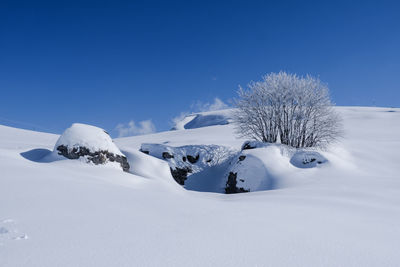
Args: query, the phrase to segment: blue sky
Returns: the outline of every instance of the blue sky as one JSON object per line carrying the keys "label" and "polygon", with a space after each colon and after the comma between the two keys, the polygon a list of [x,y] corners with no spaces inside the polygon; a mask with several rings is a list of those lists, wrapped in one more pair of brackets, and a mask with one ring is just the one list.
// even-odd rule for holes
{"label": "blue sky", "polygon": [[238,86],[260,78],[264,74],[282,70],[302,75],[311,74],[329,84],[333,101],[338,105],[400,106],[400,3],[384,1],[175,1],[109,2],[63,3],[59,1],[22,4],[8,4],[2,1],[0,7],[0,123],[60,133],[74,121],[97,125],[117,135],[116,127],[134,121],[134,129],[145,131],[151,119],[151,130],[168,130],[172,119],[185,111],[193,111],[214,102],[216,97],[225,102],[235,97]]}

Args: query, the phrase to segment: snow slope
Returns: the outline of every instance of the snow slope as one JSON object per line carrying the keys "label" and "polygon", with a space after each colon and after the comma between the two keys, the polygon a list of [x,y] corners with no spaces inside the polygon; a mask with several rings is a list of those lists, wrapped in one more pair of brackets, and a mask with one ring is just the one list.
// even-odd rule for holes
{"label": "snow slope", "polygon": [[276,148],[267,153],[261,149],[247,152],[262,159],[277,189],[250,193],[229,195],[185,190],[172,179],[166,162],[137,151],[143,143],[156,143],[176,146],[217,144],[239,150],[244,140],[236,139],[232,132],[231,124],[165,132],[151,135],[123,138],[114,140],[119,149],[126,155],[131,166],[130,173],[71,160],[43,162],[42,158],[50,153],[58,139],[57,135],[35,132],[0,126],[0,266],[258,266],[398,266],[400,262],[398,250],[400,243],[400,155],[400,109],[356,107],[338,107],[344,119],[345,135],[341,143],[320,154],[329,161],[315,168],[297,168]]}
{"label": "snow slope", "polygon": [[181,120],[176,123],[172,130],[176,130],[193,129],[211,126],[220,125],[224,125],[228,124],[232,122],[232,113],[233,109],[228,109],[224,110],[220,110],[204,112],[200,113],[192,114],[186,116]]}

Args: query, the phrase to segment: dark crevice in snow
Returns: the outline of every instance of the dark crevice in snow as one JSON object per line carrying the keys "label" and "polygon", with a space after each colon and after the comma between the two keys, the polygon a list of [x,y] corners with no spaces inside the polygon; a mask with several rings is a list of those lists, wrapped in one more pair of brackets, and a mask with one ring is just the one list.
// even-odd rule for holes
{"label": "dark crevice in snow", "polygon": [[81,146],[70,149],[67,146],[61,145],[57,147],[58,154],[63,156],[69,159],[77,159],[81,157],[87,157],[88,161],[93,163],[96,165],[100,164],[104,164],[108,162],[115,162],[119,163],[123,171],[129,171],[130,166],[128,162],[126,157],[121,155],[117,155],[109,152],[105,150],[101,150],[93,152],[91,152],[88,148]]}
{"label": "dark crevice in snow", "polygon": [[[231,172],[229,172],[228,180],[226,184],[225,191],[226,194],[241,193],[247,192],[251,191],[249,189],[245,189],[242,187],[237,187],[237,173]],[[239,180],[243,182],[245,180],[243,179]]]}

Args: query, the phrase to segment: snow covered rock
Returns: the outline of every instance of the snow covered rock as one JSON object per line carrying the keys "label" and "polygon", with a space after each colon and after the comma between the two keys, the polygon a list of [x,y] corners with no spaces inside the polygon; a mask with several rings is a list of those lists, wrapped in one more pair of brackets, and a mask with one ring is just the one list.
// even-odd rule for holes
{"label": "snow covered rock", "polygon": [[320,154],[319,152],[313,151],[299,150],[301,151],[298,151],[292,156],[290,161],[293,166],[300,168],[311,168],[315,167],[320,164],[327,162],[327,159]]}
{"label": "snow covered rock", "polygon": [[261,142],[257,141],[247,141],[245,142],[244,142],[241,148],[241,150],[245,150],[254,149],[258,147],[259,147],[259,143]]}
{"label": "snow covered rock", "polygon": [[77,159],[81,158],[96,165],[101,164],[118,163],[123,171],[128,171],[130,167],[127,159],[113,142],[110,136],[102,129],[94,126],[77,123],[74,123],[71,127],[65,130],[56,143],[53,153],[55,153],[69,159]]}
{"label": "snow covered rock", "polygon": [[248,150],[257,148],[261,148],[266,147],[270,145],[271,145],[271,143],[263,142],[255,140],[251,140],[249,141],[245,141],[242,146],[241,149],[242,150]]}
{"label": "snow covered rock", "polygon": [[299,172],[298,168],[309,168],[314,167],[327,161],[319,152],[302,149],[296,149],[285,145],[279,144],[264,143],[257,141],[246,141],[242,146],[241,151],[228,147],[215,145],[191,145],[176,147],[163,144],[145,143],[141,145],[140,151],[167,162],[172,176],[178,184],[182,185],[188,190],[225,193],[229,194],[236,193],[251,192],[275,189],[286,185],[287,181],[280,178],[285,171]]}
{"label": "snow covered rock", "polygon": [[226,172],[224,180],[223,179],[222,184],[225,188],[225,193],[229,194],[236,193],[251,192],[271,189],[273,186],[271,178],[267,170],[267,167],[260,157],[260,156],[249,151],[249,152],[245,154],[241,153],[236,156],[232,159]]}
{"label": "snow covered rock", "polygon": [[198,173],[210,167],[220,164],[230,158],[235,153],[231,148],[214,145],[191,145],[178,147],[174,147],[161,144],[153,144],[145,143],[141,145],[140,151],[160,159],[167,161],[170,167],[171,173],[174,178],[179,184],[184,185],[188,177],[193,174]]}

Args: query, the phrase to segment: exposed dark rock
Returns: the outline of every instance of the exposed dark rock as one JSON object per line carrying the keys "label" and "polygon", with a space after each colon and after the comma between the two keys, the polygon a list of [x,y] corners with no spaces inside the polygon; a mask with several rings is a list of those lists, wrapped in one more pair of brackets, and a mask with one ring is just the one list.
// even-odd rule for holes
{"label": "exposed dark rock", "polygon": [[252,146],[248,140],[247,142],[245,142],[242,146],[242,150],[244,150],[255,149],[256,147],[257,146]]}
{"label": "exposed dark rock", "polygon": [[192,155],[187,155],[187,157],[188,161],[192,164],[196,163],[199,159],[199,153],[196,157],[190,156]]}
{"label": "exposed dark rock", "polygon": [[187,178],[187,174],[192,172],[192,171],[189,167],[179,168],[178,167],[174,169],[170,168],[171,173],[176,182],[181,185],[184,185],[184,183]]}
{"label": "exposed dark rock", "polygon": [[249,192],[251,190],[247,190],[242,187],[238,188],[237,185],[237,173],[230,172],[228,178],[228,180],[226,184],[225,191],[226,194],[241,193],[245,192]]}
{"label": "exposed dark rock", "polygon": [[113,154],[105,150],[96,151],[91,153],[88,148],[79,146],[80,147],[74,147],[70,151],[66,145],[61,145],[57,147],[58,154],[63,156],[69,159],[77,159],[81,157],[87,156],[87,159],[97,165],[100,164],[104,164],[108,161],[113,162],[118,162],[121,166],[124,171],[129,171],[130,166],[125,156]]}
{"label": "exposed dark rock", "polygon": [[140,149],[138,150],[141,152],[147,154],[149,154],[149,151],[144,150]]}
{"label": "exposed dark rock", "polygon": [[306,164],[316,161],[316,158],[309,158],[311,159],[306,158],[304,159],[303,160],[303,164]]}
{"label": "exposed dark rock", "polygon": [[187,157],[183,156],[182,159],[185,163],[186,162],[186,158]]}
{"label": "exposed dark rock", "polygon": [[205,162],[209,163],[213,160],[211,159],[209,159]]}
{"label": "exposed dark rock", "polygon": [[245,155],[241,155],[240,157],[239,155],[239,161],[243,161],[246,157]]}
{"label": "exposed dark rock", "polygon": [[167,152],[163,152],[162,155],[163,158],[165,159],[169,159],[174,158],[174,155],[171,154]]}

